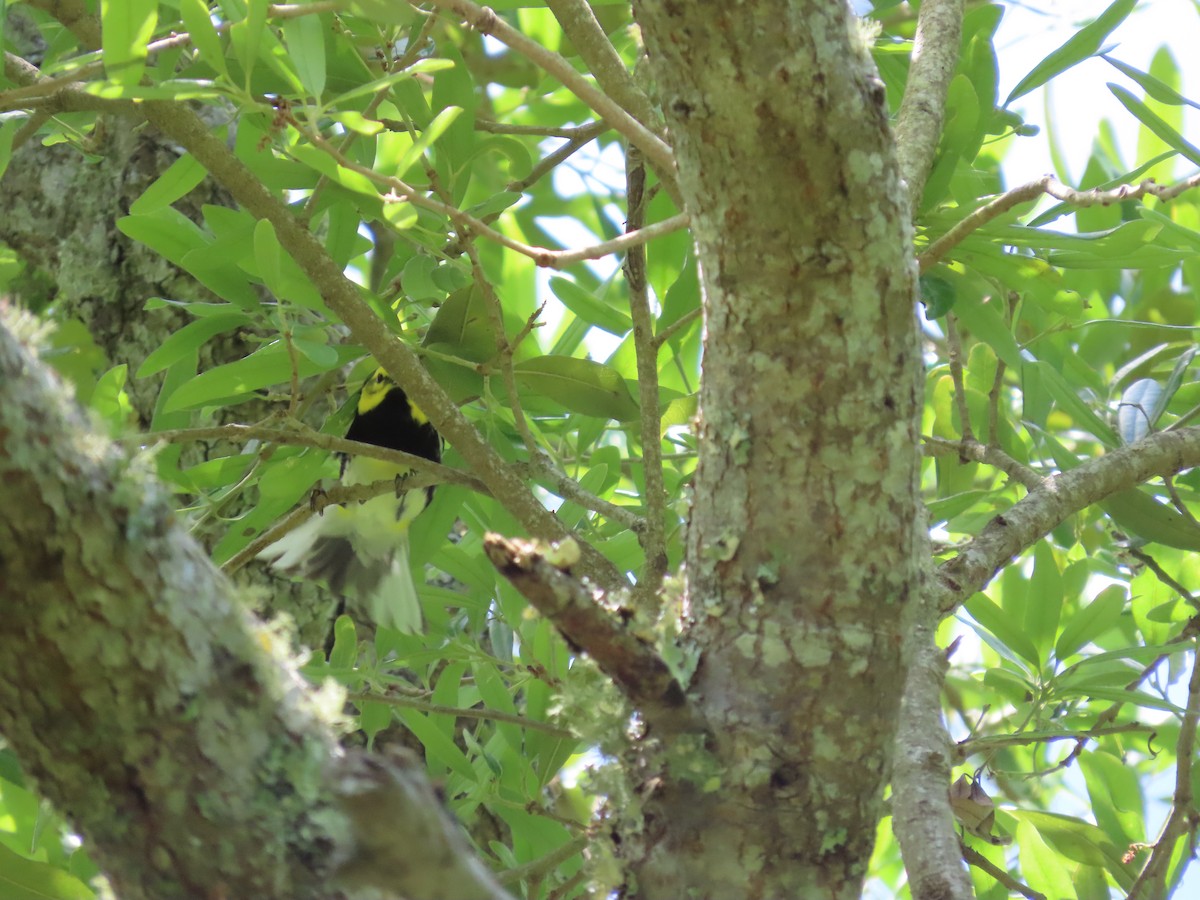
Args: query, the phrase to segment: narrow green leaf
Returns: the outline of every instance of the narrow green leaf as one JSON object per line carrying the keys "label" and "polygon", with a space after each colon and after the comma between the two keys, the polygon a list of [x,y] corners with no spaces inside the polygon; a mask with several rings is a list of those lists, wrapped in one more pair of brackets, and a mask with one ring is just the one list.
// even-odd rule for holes
{"label": "narrow green leaf", "polygon": [[320,16],[313,14],[289,17],[283,20],[282,29],[290,61],[295,67],[300,80],[308,94],[319,102],[325,90],[326,74],[325,27]]}
{"label": "narrow green leaf", "polygon": [[1200,110],[1200,104],[1185,97],[1167,84],[1147,73],[1143,72],[1113,58],[1105,53],[1100,57],[1116,68],[1136,83],[1145,91],[1146,95],[1162,103],[1170,105],[1186,105]]}
{"label": "narrow green leaf", "polygon": [[1157,543],[1186,550],[1200,550],[1200,530],[1174,508],[1158,501],[1138,489],[1132,489],[1112,495],[1100,502],[1100,506],[1129,536],[1148,543]]}
{"label": "narrow green leaf", "polygon": [[1183,138],[1179,132],[1128,90],[1121,86],[1109,82],[1107,86],[1120,103],[1146,126],[1151,132],[1194,164],[1200,165],[1200,149]]}
{"label": "narrow green leaf", "polygon": [[631,331],[633,326],[630,317],[596,297],[590,292],[568,279],[556,276],[551,278],[549,283],[552,291],[561,302],[579,318],[588,323],[618,337],[623,337]]}
{"label": "narrow green leaf", "polygon": [[1038,885],[1038,891],[1057,900],[1077,900],[1073,883],[1060,855],[1045,842],[1036,828],[1027,820],[1020,820],[1017,825],[1015,837],[1022,871],[1029,883]]}
{"label": "narrow green leaf", "polygon": [[135,215],[148,214],[170,205],[187,194],[203,180],[206,174],[204,167],[190,154],[185,154],[170,165],[130,206],[129,213]]}
{"label": "narrow green leaf", "polygon": [[239,314],[202,318],[188,324],[171,334],[146,357],[135,375],[140,378],[154,374],[164,369],[193,352],[213,337],[246,325],[251,321],[249,317]]}
{"label": "narrow green leaf", "polygon": [[1025,633],[1021,623],[1004,611],[983,593],[975,593],[965,604],[966,611],[982,626],[1002,642],[1034,666],[1040,668],[1041,662],[1037,648]]}
{"label": "narrow green leaf", "polygon": [[1061,661],[1065,660],[1092,641],[1098,638],[1117,624],[1127,601],[1128,592],[1123,585],[1109,585],[1074,615],[1062,630],[1055,647],[1056,658]]}
{"label": "narrow green leaf", "polygon": [[1137,0],[1116,0],[1094,20],[1079,31],[1035,66],[1016,86],[1003,105],[1007,107],[1014,100],[1041,86],[1054,77],[1097,53],[1105,39],[1130,14],[1137,4]]}
{"label": "narrow green leaf", "polygon": [[1057,632],[1064,600],[1064,582],[1049,541],[1042,540],[1034,547],[1034,569],[1029,585],[1029,595],[1025,610],[1024,624],[1026,633],[1038,649],[1040,663],[1045,663]]}
{"label": "narrow green leaf", "polygon": [[975,337],[989,345],[1002,360],[1011,368],[1020,369],[1022,365],[1021,352],[1009,328],[998,309],[997,302],[960,297],[954,305],[954,312]]}
{"label": "narrow green leaf", "polygon": [[211,18],[211,14],[205,0],[180,0],[180,10],[183,21],[193,44],[199,53],[201,60],[211,66],[227,79],[229,75],[224,55],[223,45]]}
{"label": "narrow green leaf", "polygon": [[[163,408],[166,412],[209,404],[226,405],[247,399],[254,391],[291,382],[292,359],[282,341],[278,341],[241,360],[205,371],[183,385],[165,401]],[[360,357],[362,350],[351,346],[336,347],[336,362],[334,366],[319,365],[303,355],[296,358],[297,375],[305,377],[329,370]]]}
{"label": "narrow green leaf", "polygon": [[630,421],[638,417],[639,410],[624,379],[615,370],[593,361],[557,356],[543,356],[524,361],[514,366],[517,383],[524,389],[548,398],[570,411],[618,421]]}
{"label": "narrow green leaf", "polygon": [[157,24],[157,0],[102,0],[100,5],[102,54],[107,77],[118,84],[135,85],[142,79],[147,53],[146,46],[152,38]]}
{"label": "narrow green leaf", "polygon": [[464,111],[461,107],[452,106],[444,109],[423,129],[420,135],[403,154],[390,170],[402,175],[423,156],[426,151],[445,133]]}
{"label": "narrow green leaf", "polygon": [[1058,370],[1044,361],[1025,362],[1024,365],[1037,368],[1042,384],[1052,396],[1060,409],[1068,414],[1077,426],[1089,432],[1109,447],[1116,447],[1120,445],[1120,441],[1114,429],[1094,412],[1090,406],[1082,400]]}

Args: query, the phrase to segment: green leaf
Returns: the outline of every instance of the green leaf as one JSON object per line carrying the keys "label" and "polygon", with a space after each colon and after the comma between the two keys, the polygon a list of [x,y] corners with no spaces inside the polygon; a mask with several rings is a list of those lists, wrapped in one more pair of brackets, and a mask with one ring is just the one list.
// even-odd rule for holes
{"label": "green leaf", "polygon": [[1114,584],[1107,587],[1075,614],[1063,629],[1055,646],[1056,659],[1063,661],[1092,641],[1098,638],[1117,624],[1127,602],[1128,592],[1124,586]]}
{"label": "green leaf", "polygon": [[87,885],[60,869],[47,863],[28,859],[16,853],[0,842],[0,895],[7,900],[94,900],[95,894]]}
{"label": "green leaf", "polygon": [[1096,826],[1076,818],[1064,815],[1023,809],[1012,809],[1005,813],[1036,828],[1041,837],[1067,858],[1084,864],[1102,867],[1107,870],[1122,887],[1127,888],[1133,883],[1133,868],[1121,861],[1127,848],[1117,846],[1109,836]]}
{"label": "green leaf", "polygon": [[976,338],[988,344],[1003,361],[1011,368],[1020,369],[1022,365],[1022,358],[1020,350],[994,299],[987,301],[970,298],[960,297],[954,306],[954,313]]}
{"label": "green leaf", "polygon": [[185,154],[169,166],[130,206],[130,214],[137,215],[152,213],[173,203],[184,196],[204,180],[206,172],[202,165],[190,154]]}
{"label": "green leaf", "polygon": [[152,38],[157,24],[158,0],[103,0],[100,4],[102,53],[106,75],[115,82],[126,85],[135,85],[142,79],[147,53],[146,45]]}
{"label": "green leaf", "polygon": [[558,356],[543,356],[521,362],[513,366],[517,382],[523,389],[551,399],[566,409],[576,413],[621,421],[630,421],[638,418],[639,410],[624,379],[615,370],[594,361]]}
{"label": "green leaf", "polygon": [[229,75],[221,40],[211,19],[211,13],[205,0],[180,0],[180,11],[184,24],[193,44],[199,52],[201,59],[227,79]]}
{"label": "green leaf", "polygon": [[629,316],[609,305],[569,279],[557,276],[551,278],[549,284],[552,291],[561,302],[579,318],[588,323],[618,337],[623,337],[632,330],[633,324]]}
{"label": "green leaf", "polygon": [[1018,820],[1015,837],[1022,871],[1029,883],[1037,885],[1039,892],[1056,900],[1078,900],[1068,871],[1060,855],[1043,841],[1039,831],[1027,820]]}
{"label": "green leaf", "polygon": [[1120,441],[1114,429],[1094,412],[1091,407],[1080,398],[1073,387],[1069,384],[1058,370],[1045,361],[1025,362],[1024,366],[1036,369],[1042,385],[1046,388],[1060,409],[1069,415],[1077,427],[1085,429],[1109,447],[1116,447],[1120,445]]}
{"label": "green leaf", "polygon": [[296,69],[299,79],[310,96],[319,101],[324,93],[326,80],[325,25],[319,15],[310,14],[285,18],[282,23],[282,30],[288,50],[288,59]]}
{"label": "green leaf", "polygon": [[1200,550],[1200,530],[1174,508],[1159,502],[1139,489],[1131,489],[1112,495],[1099,503],[1100,507],[1125,531],[1132,537],[1146,543],[1156,543],[1187,550]]}
{"label": "green leaf", "polygon": [[1200,110],[1200,104],[1185,97],[1167,84],[1147,73],[1143,72],[1113,58],[1105,53],[1100,57],[1116,68],[1136,83],[1145,91],[1147,96],[1167,105],[1186,105]]}
{"label": "green leaf", "polygon": [[1055,638],[1064,601],[1064,582],[1049,541],[1042,540],[1034,547],[1034,569],[1030,582],[1024,620],[1026,633],[1038,649],[1039,665],[1044,663]]}
{"label": "green leaf", "polygon": [[1086,782],[1094,816],[1098,825],[1118,843],[1144,842],[1146,836],[1143,808],[1143,800],[1136,770],[1111,753],[1098,751],[1081,754],[1079,761]]}
{"label": "green leaf", "polygon": [[1007,108],[1014,100],[1030,92],[1065,71],[1097,53],[1105,39],[1136,8],[1137,0],[1116,0],[1093,21],[1077,32],[1062,45],[1037,64],[1016,86],[1004,103]]}
{"label": "green leaf", "polygon": [[1009,615],[983,593],[976,593],[964,603],[966,609],[973,619],[1015,652],[1036,667],[1040,667],[1041,661],[1037,648],[1025,633],[1021,622]]}
{"label": "green leaf", "polygon": [[1200,165],[1200,149],[1183,138],[1179,132],[1125,88],[1109,82],[1108,88],[1123,106],[1127,109],[1155,135],[1194,164]]}
{"label": "green leaf", "polygon": [[[292,375],[292,358],[282,341],[277,341],[241,360],[211,369],[200,374],[179,388],[164,402],[163,409],[167,412],[206,405],[228,405],[248,399],[250,394],[268,387],[290,383]],[[333,365],[319,365],[303,355],[296,357],[297,375],[302,378],[330,370],[358,358],[362,353],[360,348],[349,346],[336,347],[336,355]]]}
{"label": "green leaf", "polygon": [[461,107],[452,106],[444,109],[423,129],[417,140],[412,143],[390,170],[401,176],[424,155],[427,150],[445,133],[464,111]]}

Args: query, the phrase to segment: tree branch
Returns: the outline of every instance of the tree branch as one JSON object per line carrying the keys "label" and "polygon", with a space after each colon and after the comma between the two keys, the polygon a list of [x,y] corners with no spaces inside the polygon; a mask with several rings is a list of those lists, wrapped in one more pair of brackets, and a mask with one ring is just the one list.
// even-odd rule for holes
{"label": "tree branch", "polygon": [[703,730],[703,725],[686,699],[682,688],[654,648],[621,624],[614,615],[599,604],[589,587],[548,560],[540,547],[533,542],[508,539],[498,534],[488,534],[484,541],[484,549],[492,563],[535,608],[552,622],[573,648],[590,656],[600,669],[609,676],[661,738]]}
{"label": "tree branch", "polygon": [[[654,340],[654,325],[650,307],[646,274],[646,257],[644,245],[630,248],[624,268],[629,294],[638,380],[642,432],[645,523],[645,530],[637,535],[645,553],[645,566],[635,590],[636,606],[642,610],[650,610],[667,571],[668,561],[666,549],[664,519],[665,493],[661,441],[661,422],[658,371],[658,346]],[[626,156],[627,232],[636,232],[642,225],[645,213],[645,170],[640,151],[631,147]]]}
{"label": "tree branch", "polygon": [[[1171,811],[1156,840],[1152,852],[1128,892],[1126,900],[1140,900],[1144,896],[1156,897],[1165,896],[1166,877],[1176,850],[1176,842],[1190,830],[1194,841],[1197,823],[1197,818],[1192,787],[1192,771],[1198,724],[1200,720],[1200,657],[1197,653],[1197,641],[1192,641],[1192,671],[1188,688],[1188,698],[1176,746],[1176,779]],[[1192,856],[1194,846],[1182,855],[1184,867]]]}
{"label": "tree branch", "polygon": [[1146,196],[1153,196],[1165,202],[1174,198],[1200,184],[1200,173],[1172,185],[1160,185],[1152,180],[1145,180],[1136,185],[1123,185],[1107,190],[1094,189],[1082,191],[1068,187],[1049,175],[1008,191],[975,210],[959,222],[918,256],[919,269],[923,273],[933,267],[951,250],[976,230],[1020,204],[1037,198],[1044,194],[1079,207],[1088,207],[1096,205],[1108,205],[1128,199],[1140,199]]}
{"label": "tree branch", "polygon": [[466,0],[429,0],[433,5],[462,17],[470,27],[483,34],[489,35],[527,58],[540,68],[554,77],[634,145],[640,147],[664,184],[674,197],[679,195],[675,182],[675,163],[671,148],[619,104],[587,81],[562,56],[547,49],[507,24],[490,9]]}
{"label": "tree branch", "polygon": [[1186,468],[1200,465],[1200,425],[1176,431],[1156,433],[1135,444],[1113,451],[1066,472],[1046,478],[1024,498],[1002,514],[997,516],[955,557],[940,566],[932,588],[941,614],[948,614],[973,593],[982,589],[1002,566],[1070,516],[1113,494],[1133,487],[1155,476],[1173,475]]}
{"label": "tree branch", "polygon": [[908,78],[896,126],[897,156],[902,178],[906,181],[911,208],[915,211],[919,206],[942,132],[948,87],[956,67],[960,47],[964,0],[924,0],[920,7]]}
{"label": "tree branch", "polygon": [[[231,586],[177,521],[172,494],[155,481],[145,459],[131,460],[92,429],[67,393],[6,329],[0,326],[0,507],[0,583],[4,583],[4,615],[0,617],[0,729],[43,795],[69,815],[119,896],[129,900],[169,897],[253,897],[265,900],[318,900],[335,894],[335,881],[346,877],[413,896],[434,896],[423,881],[433,872],[448,896],[501,900],[505,895],[469,852],[430,791],[376,794],[368,818],[353,808],[347,771],[360,763],[339,753],[328,716],[304,687],[284,647],[274,659],[269,650],[282,643],[248,616]],[[390,779],[424,779],[423,765],[388,766]],[[8,325],[29,332],[29,324],[10,317]],[[396,821],[420,834],[397,834]],[[431,859],[445,860],[442,866],[413,865]]]}
{"label": "tree branch", "polygon": [[914,898],[943,898],[947,900],[973,900],[971,882],[960,860],[961,852],[948,795],[952,763],[951,746],[942,715],[941,694],[946,668],[946,655],[935,644],[938,613],[932,594],[926,590],[907,611],[904,650],[907,667],[896,736],[893,769],[893,823]]}
{"label": "tree branch", "polygon": [[570,41],[596,79],[602,91],[648,129],[658,134],[663,130],[649,97],[639,88],[602,28],[586,0],[547,0],[547,4]]}

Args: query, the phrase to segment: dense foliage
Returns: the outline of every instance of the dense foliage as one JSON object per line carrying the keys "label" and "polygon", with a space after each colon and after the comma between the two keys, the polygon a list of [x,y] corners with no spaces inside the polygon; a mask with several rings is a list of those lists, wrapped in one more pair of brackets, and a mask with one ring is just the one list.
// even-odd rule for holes
{"label": "dense foliage", "polygon": [[[702,339],[697,265],[671,191],[574,90],[587,66],[551,11],[535,3],[495,2],[498,19],[569,65],[549,75],[545,58],[504,46],[485,13],[464,24],[461,3],[416,6],[372,0],[271,7],[256,0],[132,0],[94,3],[103,28],[98,49],[35,3],[9,5],[40,34],[35,75],[10,63],[0,84],[0,172],[12,153],[66,144],[84,160],[105,150],[103,103],[181,101],[194,105],[257,186],[288,207],[359,287],[381,325],[411,348],[492,447],[571,533],[644,589],[610,597],[686,681],[695,657],[676,643],[678,591],[668,578],[681,565]],[[1150,178],[1169,186],[1200,154],[1184,137],[1178,69],[1164,50],[1145,73],[1108,54],[1115,94],[1139,128],[1137,159],[1122,159],[1111,122],[1098,132],[1078,193],[1048,181],[989,209],[1012,175],[1000,167],[1014,141],[1046,139],[1021,121],[1021,99],[1104,47],[1129,21],[1135,0],[1118,0],[1000,98],[995,35],[1004,4],[970,4],[937,158],[915,213],[927,367],[925,488],[936,556],[945,560],[1046,476],[1190,419],[1200,400],[1191,372],[1200,270],[1200,192],[1116,191]],[[993,823],[978,791],[961,804],[979,897],[1008,897],[1007,877],[1051,898],[1125,896],[1136,882],[1178,884],[1196,844],[1194,741],[1200,698],[1196,659],[1200,483],[1194,471],[1112,496],[1056,527],[943,624],[943,641],[962,638],[951,657],[944,702],[960,770],[997,802]],[[206,164],[185,148],[113,225],[203,289],[141,298],[146,319],[183,310],[187,322],[136,358],[109,360],[16,251],[0,252],[0,291],[59,325],[50,360],[116,437],[153,450],[158,476],[178,492],[180,509],[230,572],[246,566],[268,531],[339,467],[320,435],[344,434],[352,392],[374,365],[270,220],[241,206],[178,207],[206,176]],[[328,661],[317,652],[303,669],[315,685],[334,678],[351,696],[349,731],[371,743],[410,739],[482,855],[522,897],[600,896],[623,881],[606,841],[605,817],[638,802],[615,772],[629,716],[619,695],[495,569],[482,548],[485,533],[528,534],[530,520],[471,479],[434,476],[436,497],[412,533],[413,566],[429,566],[425,635],[405,636],[340,619]],[[0,753],[0,877],[23,896],[90,897],[94,869],[62,820],[25,788],[17,759]],[[876,59],[893,112],[903,96],[915,22],[907,5],[880,2],[872,13]],[[653,98],[628,6],[594,1],[594,12],[620,60]],[[880,826],[874,883],[883,896],[904,891],[905,873],[887,819]],[[639,259],[611,241],[642,224],[664,223]],[[234,333],[251,344],[244,357],[210,360],[209,343]],[[195,463],[188,442],[221,438],[241,449]],[[154,385],[154,406],[140,411],[129,397],[135,381]],[[648,169],[646,201],[631,210],[626,201]],[[63,83],[79,93],[72,105],[50,106]],[[253,420],[242,411],[266,397],[273,412]],[[451,443],[445,463],[468,469]]]}

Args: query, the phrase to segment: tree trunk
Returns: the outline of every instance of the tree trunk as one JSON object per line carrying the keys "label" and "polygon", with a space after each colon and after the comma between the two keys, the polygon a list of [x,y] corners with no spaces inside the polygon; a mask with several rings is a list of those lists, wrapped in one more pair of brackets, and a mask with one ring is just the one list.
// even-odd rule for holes
{"label": "tree trunk", "polygon": [[670,770],[647,806],[647,851],[635,867],[641,896],[858,898],[880,815],[901,684],[901,610],[918,590],[922,565],[917,486],[918,354],[911,233],[880,84],[864,39],[844,4],[779,0],[734,8],[646,0],[636,6],[676,150],[682,189],[697,245],[707,312],[699,456],[688,555],[688,611],[702,660],[688,694],[711,729],[707,747],[692,756],[692,778]]}

